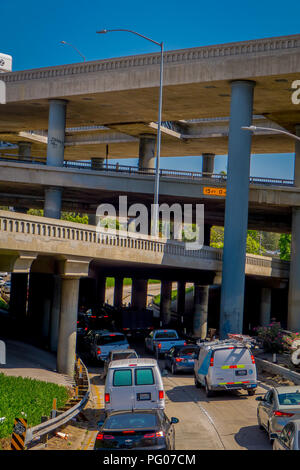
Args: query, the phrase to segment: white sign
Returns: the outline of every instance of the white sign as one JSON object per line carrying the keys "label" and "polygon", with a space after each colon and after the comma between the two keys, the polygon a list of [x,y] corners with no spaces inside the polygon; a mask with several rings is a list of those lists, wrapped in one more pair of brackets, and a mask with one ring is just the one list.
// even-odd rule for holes
{"label": "white sign", "polygon": [[6,364],[6,349],[5,342],[0,340],[0,364]]}
{"label": "white sign", "polygon": [[6,104],[6,83],[4,81],[0,80],[0,104]]}

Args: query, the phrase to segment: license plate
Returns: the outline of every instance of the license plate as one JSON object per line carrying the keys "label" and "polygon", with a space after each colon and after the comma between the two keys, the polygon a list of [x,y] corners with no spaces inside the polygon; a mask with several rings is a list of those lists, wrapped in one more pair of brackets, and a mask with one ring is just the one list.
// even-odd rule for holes
{"label": "license plate", "polygon": [[140,393],[138,394],[137,395],[137,399],[138,401],[142,401],[151,400],[151,393]]}
{"label": "license plate", "polygon": [[247,375],[247,370],[236,370],[235,373],[236,376],[243,376]]}

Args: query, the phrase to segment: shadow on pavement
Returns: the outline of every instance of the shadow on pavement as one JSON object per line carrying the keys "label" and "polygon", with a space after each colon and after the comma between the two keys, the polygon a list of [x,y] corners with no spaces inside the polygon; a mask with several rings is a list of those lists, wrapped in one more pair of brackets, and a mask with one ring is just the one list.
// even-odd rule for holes
{"label": "shadow on pavement", "polygon": [[239,431],[235,436],[235,440],[238,445],[249,450],[272,450],[272,446],[268,440],[267,433],[259,429],[257,425],[253,425],[255,426],[250,426],[242,427]]}

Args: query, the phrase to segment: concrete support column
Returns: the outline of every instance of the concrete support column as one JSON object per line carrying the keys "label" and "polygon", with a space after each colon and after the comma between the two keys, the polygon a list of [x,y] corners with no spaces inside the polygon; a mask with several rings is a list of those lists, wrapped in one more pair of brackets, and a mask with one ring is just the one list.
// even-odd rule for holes
{"label": "concrete support column", "polygon": [[186,285],[185,281],[179,281],[177,285],[177,313],[182,316],[183,315],[185,314],[185,293]]}
{"label": "concrete support column", "polygon": [[51,352],[57,352],[58,342],[59,329],[60,313],[61,291],[61,277],[58,275],[53,275],[53,285],[52,304],[51,308],[50,329],[50,334],[49,347]]}
{"label": "concrete support column", "polygon": [[194,305],[193,328],[193,334],[201,339],[205,339],[207,335],[207,323],[208,309],[209,289],[208,285],[203,286],[195,283],[194,288]]}
{"label": "concrete support column", "polygon": [[57,356],[57,371],[62,374],[66,374],[73,378],[75,361],[76,343],[77,319],[78,309],[79,278],[63,278],[62,280],[61,299],[61,305],[60,322],[58,343]]}
{"label": "concrete support column", "polygon": [[169,325],[171,321],[171,302],[172,286],[172,282],[170,281],[163,280],[161,283],[161,289],[160,310],[160,318],[162,322],[162,325],[165,326]]}
{"label": "concrete support column", "polygon": [[9,307],[10,309],[10,314],[17,318],[19,320],[23,321],[25,318],[27,313],[26,309],[27,303],[28,273],[11,273],[11,286]]}
{"label": "concrete support column", "polygon": [[211,229],[212,225],[208,224],[204,224],[204,246],[210,246]]}
{"label": "concrete support column", "polygon": [[244,300],[245,268],[246,244],[248,221],[248,203],[251,145],[251,133],[241,129],[242,126],[251,126],[252,120],[254,82],[246,81],[234,81],[231,85],[232,90],[230,116],[229,138],[227,190],[225,212],[223,263],[221,297],[220,320],[220,339],[227,338],[227,333],[242,333]]}
{"label": "concrete support column", "polygon": [[91,168],[94,170],[102,170],[104,167],[104,158],[91,158]]}
{"label": "concrete support column", "polygon": [[99,276],[97,279],[97,288],[96,286],[97,292],[96,301],[98,306],[102,306],[105,302],[106,284],[106,277]]}
{"label": "concrete support column", "polygon": [[57,219],[60,219],[61,211],[62,189],[60,188],[49,188],[45,190],[44,216],[45,217]]}
{"label": "concrete support column", "polygon": [[262,326],[266,326],[270,324],[271,318],[271,288],[261,288],[261,297],[260,318],[260,325]]}
{"label": "concrete support column", "polygon": [[[64,160],[65,129],[66,123],[66,101],[62,100],[57,100],[50,100],[49,107],[48,133],[47,156],[47,165],[54,166],[63,166]],[[49,188],[45,190],[45,195],[44,216],[47,217],[59,219],[61,211],[62,188]]]}
{"label": "concrete support column", "polygon": [[[300,254],[300,208],[296,207],[293,207],[292,212],[291,256],[290,267],[288,302],[288,314],[287,329],[293,331],[300,331]],[[294,175],[295,186],[299,188],[300,186],[300,142],[295,140],[295,152]],[[300,124],[298,124],[295,129],[296,135],[300,137]]]}
{"label": "concrete support column", "polygon": [[155,167],[155,151],[156,139],[154,136],[148,135],[142,135],[141,137],[140,135],[139,146],[139,160],[138,165],[139,169],[154,169]]}
{"label": "concrete support column", "polygon": [[118,308],[122,306],[123,290],[123,278],[121,277],[117,277],[115,278],[114,295],[114,307],[116,307]]}
{"label": "concrete support column", "polygon": [[211,153],[203,153],[202,156],[202,173],[203,173],[205,177],[211,177],[214,172],[214,166],[215,154]]}
{"label": "concrete support column", "polygon": [[25,159],[31,159],[31,151],[32,143],[30,142],[24,141],[26,142],[18,142],[18,155],[20,160]]}
{"label": "concrete support column", "polygon": [[147,305],[147,293],[148,281],[144,279],[132,279],[132,291],[131,304],[133,309],[140,310],[145,309]]}

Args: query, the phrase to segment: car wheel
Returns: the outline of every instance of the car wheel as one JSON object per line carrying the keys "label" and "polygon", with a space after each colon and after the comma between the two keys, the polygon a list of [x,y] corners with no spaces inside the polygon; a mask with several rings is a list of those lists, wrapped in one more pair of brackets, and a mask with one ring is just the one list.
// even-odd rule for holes
{"label": "car wheel", "polygon": [[248,390],[248,396],[254,396],[255,394],[255,389],[251,389],[253,390]]}
{"label": "car wheel", "polygon": [[215,393],[211,390],[209,388],[206,379],[205,381],[205,388],[206,396],[208,397],[212,397],[214,394]]}
{"label": "car wheel", "polygon": [[272,432],[270,428],[270,423],[268,423],[268,428],[267,430],[270,443],[273,444],[274,440],[274,438],[273,440],[270,436]]}
{"label": "car wheel", "polygon": [[201,385],[197,379],[197,378],[195,375],[194,378],[196,388],[201,388]]}
{"label": "car wheel", "polygon": [[174,364],[172,364],[171,369],[172,375],[175,375],[177,372],[175,367]]}

